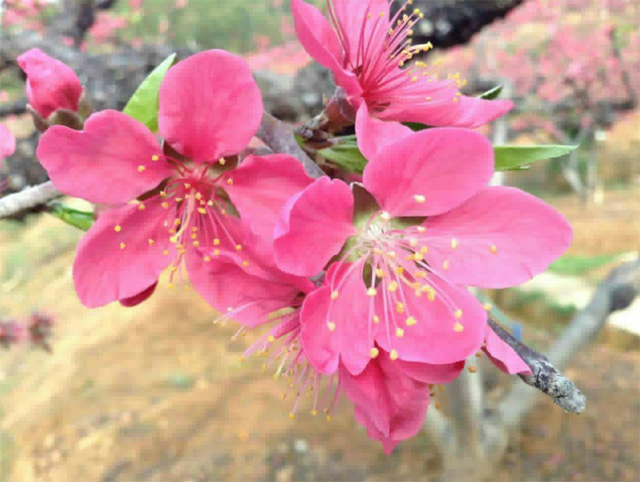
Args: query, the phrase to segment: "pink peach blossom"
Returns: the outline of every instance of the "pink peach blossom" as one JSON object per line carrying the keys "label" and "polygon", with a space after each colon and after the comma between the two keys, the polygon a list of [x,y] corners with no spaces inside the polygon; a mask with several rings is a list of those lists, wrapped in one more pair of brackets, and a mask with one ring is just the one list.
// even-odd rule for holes
{"label": "pink peach blossom", "polygon": [[348,100],[355,110],[364,109],[363,115],[390,122],[417,122],[433,126],[478,127],[508,112],[514,105],[509,101],[489,101],[460,95],[459,89],[465,82],[456,75],[446,80],[440,80],[431,67],[420,61],[413,62],[413,58],[430,49],[432,45],[411,45],[412,30],[422,16],[418,9],[412,9],[409,1],[394,16],[390,16],[390,5],[394,0],[328,0],[329,20],[315,7],[301,0],[291,0],[296,32],[305,49],[318,62],[333,72],[336,82],[346,93]]}
{"label": "pink peach blossom", "polygon": [[24,53],[17,58],[18,63],[27,76],[27,83],[26,90],[29,103],[45,120],[55,111],[59,109],[64,109],[77,112],[83,88],[75,72],[64,63],[47,55],[40,50],[34,48]]}
{"label": "pink peach blossom", "polygon": [[[270,210],[278,211],[287,199],[312,181],[294,158],[279,154],[262,157],[250,156],[234,168],[235,160],[224,156],[235,156],[247,146],[259,127],[263,111],[261,95],[248,66],[241,58],[223,51],[211,50],[194,55],[169,70],[160,88],[159,130],[164,140],[164,150],[147,126],[122,113],[109,110],[94,114],[87,121],[82,132],[55,125],[44,134],[38,148],[38,156],[54,184],[64,193],[108,206],[79,244],[73,271],[76,290],[81,301],[88,307],[96,307],[118,300],[129,306],[141,302],[153,293],[159,275],[167,266],[171,266],[171,280],[182,279],[184,265],[195,288],[217,309],[235,308],[234,289],[262,290],[271,301],[298,292],[297,278],[283,274],[274,267],[265,245],[274,231],[264,213]],[[258,303],[244,315],[258,316]],[[234,216],[236,209],[243,219]]]}
{"label": "pink peach blossom", "polygon": [[484,343],[487,317],[483,307],[466,289],[467,285],[488,288],[504,288],[524,282],[543,270],[569,246],[573,234],[567,221],[552,208],[534,197],[514,188],[486,186],[493,172],[493,150],[489,141],[476,132],[457,128],[435,128],[410,135],[384,147],[368,164],[363,175],[363,188],[322,177],[287,201],[275,230],[274,245],[276,264],[284,271],[301,276],[315,275],[328,268],[323,286],[306,297],[301,312],[301,340],[307,357],[319,373],[334,374],[342,364],[353,376],[359,375],[383,348],[393,360],[439,364],[458,362],[477,352]]}
{"label": "pink peach blossom", "polygon": [[4,124],[0,124],[0,166],[3,159],[13,154],[15,150],[16,146],[16,142],[14,137],[10,130]]}

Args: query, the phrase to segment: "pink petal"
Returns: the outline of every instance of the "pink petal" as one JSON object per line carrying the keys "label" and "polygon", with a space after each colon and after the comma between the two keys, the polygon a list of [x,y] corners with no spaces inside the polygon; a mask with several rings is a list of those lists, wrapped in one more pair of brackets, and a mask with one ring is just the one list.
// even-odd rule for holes
{"label": "pink petal", "polygon": [[156,289],[157,285],[157,280],[156,282],[144,290],[140,293],[132,297],[119,300],[121,305],[127,307],[134,307],[140,304],[145,301],[151,296],[152,296]]}
{"label": "pink petal", "polygon": [[[338,362],[342,363],[351,374],[359,374],[370,360],[370,352],[376,332],[370,318],[370,300],[366,293],[366,289],[362,279],[364,262],[359,261],[353,264],[346,263],[333,267],[327,275],[327,282],[324,286],[308,295],[303,305],[301,313],[301,338],[304,351],[310,362],[318,372],[325,374],[334,374],[338,367]],[[332,294],[335,290],[340,295],[333,300]],[[335,272],[335,283],[330,283]]]}
{"label": "pink petal", "polygon": [[347,239],[356,232],[353,223],[353,210],[354,202],[353,195],[347,184],[339,180],[331,180],[327,177],[322,177],[311,184],[303,191],[288,200],[282,211],[274,232],[274,251],[276,263],[281,270],[301,276],[313,276],[319,273],[333,256],[339,253]]}
{"label": "pink petal", "polygon": [[486,330],[486,344],[483,350],[494,364],[498,368],[505,373],[510,374],[517,374],[532,375],[530,368],[515,351],[494,332],[488,324]]}
{"label": "pink petal", "polygon": [[375,158],[371,159],[364,171],[363,182],[368,191],[373,194],[381,207],[393,216],[431,216],[445,212],[457,206],[470,198],[489,181],[493,172],[494,160],[493,147],[485,137],[473,131],[455,128],[437,128],[418,132],[393,143],[384,148]]}
{"label": "pink petal", "polygon": [[411,135],[413,131],[409,128],[397,122],[388,122],[382,121],[370,115],[368,108],[364,102],[358,109],[356,120],[356,131],[358,142],[358,146],[363,155],[368,159],[374,159],[380,150],[396,141]]}
{"label": "pink petal", "polygon": [[295,286],[287,282],[286,276],[281,282],[266,279],[256,276],[242,267],[235,261],[223,256],[216,257],[209,261],[205,261],[202,253],[191,249],[187,254],[186,261],[189,278],[196,291],[215,309],[224,314],[229,314],[234,320],[249,326],[256,326],[265,323],[269,314],[277,310],[291,306],[299,291]]}
{"label": "pink petal", "polygon": [[514,106],[513,102],[508,100],[488,100],[465,96],[458,96],[458,87],[450,81],[430,82],[428,77],[419,77],[419,81],[415,84],[407,75],[405,83],[385,99],[388,105],[386,109],[378,115],[385,120],[405,122],[415,122],[436,127],[454,127],[475,128],[486,124],[510,111]]}
{"label": "pink petal", "polygon": [[[404,328],[404,336],[398,337],[393,333],[388,334],[383,328],[379,331],[376,341],[385,351],[396,350],[400,360],[433,364],[448,364],[462,361],[479,351],[483,343],[487,316],[482,306],[466,289],[452,286],[440,281],[437,285],[437,293],[434,301],[430,301],[426,293],[418,297],[411,291],[405,291],[405,311],[399,314],[390,306],[386,318],[394,320],[394,326]],[[418,322],[412,326],[408,325],[406,320],[412,316]],[[463,326],[462,332],[456,330],[457,322]],[[378,309],[377,315],[382,319],[384,318]],[[461,317],[455,316],[459,309]]]}
{"label": "pink petal", "polygon": [[385,440],[398,442],[409,438],[418,433],[424,423],[430,399],[429,394],[429,388],[427,384],[416,380],[402,373],[396,362],[392,361],[387,353],[381,352],[378,357],[370,362],[361,374],[354,376],[344,369],[340,370],[340,382],[345,394],[356,406],[356,417],[367,429],[370,437],[383,441]]}
{"label": "pink petal", "polygon": [[336,70],[341,69],[342,49],[337,36],[329,22],[316,7],[309,4],[301,0],[291,0],[291,8],[294,21],[295,30],[300,41],[307,53],[323,66],[331,70]]}
{"label": "pink petal", "polygon": [[40,50],[35,48],[26,52],[17,58],[18,63],[27,76],[27,96],[30,104],[40,115],[46,119],[57,109],[65,109],[77,112],[79,102],[83,89],[77,76],[73,70],[62,62],[47,55]]}
{"label": "pink petal", "polygon": [[301,191],[314,181],[307,175],[301,163],[293,157],[281,153],[262,157],[250,156],[245,159],[237,169],[228,173],[225,190],[238,210],[242,218],[248,220],[254,233],[268,239],[272,238],[278,215],[289,198]]}
{"label": "pink petal", "polygon": [[13,135],[9,129],[4,124],[0,124],[0,161],[5,158],[13,154],[15,150],[16,146],[16,141]]}
{"label": "pink petal", "polygon": [[450,282],[490,288],[503,288],[519,284],[542,272],[570,246],[572,239],[572,230],[567,220],[553,208],[535,197],[517,189],[506,187],[486,187],[475,196],[457,208],[442,215],[428,219],[424,224],[426,228],[424,239],[429,249],[426,259],[432,266],[441,266],[448,259],[448,270],[444,274]]}
{"label": "pink petal", "polygon": [[210,50],[193,55],[170,69],[164,79],[160,90],[159,125],[160,132],[167,142],[180,153],[196,162],[215,161],[222,157],[239,153],[246,147],[259,128],[263,113],[263,105],[260,91],[252,75],[250,67],[242,58],[220,50]]}
{"label": "pink petal", "polygon": [[[73,275],[77,294],[83,304],[90,308],[102,306],[114,301],[136,297],[156,283],[159,275],[173,258],[174,249],[169,242],[169,235],[162,223],[172,214],[163,209],[159,203],[147,203],[145,210],[140,210],[137,205],[127,205],[105,211],[79,243],[73,269]],[[169,256],[163,255],[164,250],[170,250]]]}
{"label": "pink petal", "polygon": [[401,360],[396,360],[399,370],[404,374],[418,381],[430,384],[447,384],[455,380],[462,371],[465,365],[464,361],[446,364],[432,364],[413,362],[409,362]]}
{"label": "pink petal", "polygon": [[110,109],[92,115],[85,124],[83,131],[77,131],[61,126],[54,126],[47,130],[40,140],[37,151],[38,158],[47,171],[54,185],[65,194],[82,198],[95,203],[113,204],[127,202],[153,189],[173,172],[171,166],[166,162],[160,146],[151,132],[141,123],[122,113]]}

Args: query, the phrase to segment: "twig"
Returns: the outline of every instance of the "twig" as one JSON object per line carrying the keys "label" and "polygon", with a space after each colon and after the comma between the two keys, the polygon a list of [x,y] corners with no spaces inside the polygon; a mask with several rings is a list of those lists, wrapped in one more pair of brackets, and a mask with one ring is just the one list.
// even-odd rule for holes
{"label": "twig", "polygon": [[[627,308],[640,293],[640,258],[616,267],[603,282],[599,284],[588,305],[575,315],[567,327],[547,353],[545,357],[520,342],[490,319],[491,326],[497,334],[515,350],[531,368],[533,375],[521,377],[524,382],[540,390],[551,397],[555,403],[571,413],[581,413],[585,407],[586,397],[576,388],[574,384],[559,371],[568,363],[573,355],[593,339],[605,323],[611,313]],[[513,386],[510,392],[502,401],[496,413],[496,418],[504,427],[515,427],[534,405],[536,394],[520,384]]]}
{"label": "twig", "polygon": [[11,115],[17,115],[25,113],[27,110],[27,99],[26,97],[0,106],[0,117],[5,117]]}
{"label": "twig", "polygon": [[62,195],[63,194],[49,181],[39,185],[27,188],[19,192],[0,198],[0,219],[10,217],[38,206],[46,203]]}
{"label": "twig", "polygon": [[313,160],[304,152],[295,139],[292,128],[277,119],[265,111],[257,137],[275,152],[288,154],[294,157],[300,161],[309,175],[316,178],[323,176],[323,172]]}

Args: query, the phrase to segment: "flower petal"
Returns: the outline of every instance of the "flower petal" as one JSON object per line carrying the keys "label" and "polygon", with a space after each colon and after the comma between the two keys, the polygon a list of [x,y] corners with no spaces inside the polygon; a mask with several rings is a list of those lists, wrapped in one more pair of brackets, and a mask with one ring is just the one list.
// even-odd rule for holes
{"label": "flower petal", "polygon": [[311,57],[325,67],[333,71],[341,68],[342,50],[339,40],[330,23],[315,6],[309,4],[301,0],[291,0],[291,8],[296,32],[299,39],[304,48]]}
{"label": "flower petal", "polygon": [[226,175],[227,180],[225,189],[243,219],[247,219],[254,233],[266,239],[272,238],[278,215],[284,206],[287,200],[307,187],[313,180],[306,173],[301,163],[296,159],[290,156],[282,154],[275,154],[262,157],[256,156],[250,156],[243,160],[240,166]]}
{"label": "flower petal", "polygon": [[355,126],[359,148],[363,155],[368,159],[373,159],[383,148],[396,141],[411,135],[413,131],[409,128],[397,122],[388,122],[382,121],[370,115],[368,108],[364,102],[358,109]]}
{"label": "flower petal", "polygon": [[[304,351],[310,362],[318,372],[325,374],[334,374],[340,361],[351,374],[360,374],[371,358],[370,352],[376,332],[375,326],[370,322],[370,300],[366,293],[366,289],[362,280],[363,260],[352,264],[344,263],[332,266],[329,272],[324,286],[308,295],[303,305],[301,313],[301,338]],[[333,293],[338,293],[337,298]]]}
{"label": "flower petal", "polygon": [[572,239],[572,229],[566,219],[553,208],[537,198],[515,188],[496,186],[485,188],[472,198],[457,208],[442,215],[430,218],[424,224],[426,231],[423,238],[429,249],[426,259],[433,266],[441,266],[448,259],[448,270],[444,274],[450,282],[489,288],[505,288],[524,282],[543,271],[570,246]]}
{"label": "flower petal", "polygon": [[62,62],[47,55],[39,49],[34,48],[26,52],[17,58],[18,63],[27,76],[27,96],[30,104],[40,115],[46,119],[57,109],[65,109],[77,112],[79,101],[82,95],[83,89],[77,76],[73,70]]}
{"label": "flower petal", "polygon": [[376,313],[381,319],[385,319],[404,330],[401,337],[381,329],[375,341],[386,351],[396,350],[399,360],[435,364],[448,364],[462,361],[479,351],[484,341],[485,330],[487,315],[482,306],[474,297],[463,288],[455,287],[441,281],[436,284],[433,274],[430,279],[436,296],[430,298],[427,290],[419,296],[410,291],[404,293],[405,309],[399,314],[390,303],[385,318],[379,309]]}
{"label": "flower petal", "polygon": [[47,171],[54,185],[65,194],[82,198],[95,203],[113,204],[127,202],[153,189],[173,172],[171,166],[166,162],[160,146],[151,132],[141,123],[122,113],[111,110],[105,110],[91,116],[87,121],[83,131],[77,131],[61,126],[54,126],[48,129],[39,142],[37,153],[38,158]]}
{"label": "flower petal", "polygon": [[493,172],[494,161],[493,146],[483,135],[470,130],[455,128],[439,128],[421,131],[399,140],[382,149],[375,158],[371,159],[364,171],[363,180],[366,189],[375,197],[382,209],[394,216],[430,216],[442,213],[457,206],[470,198],[489,181]]}
{"label": "flower petal", "polygon": [[433,364],[413,362],[409,362],[401,360],[396,360],[399,370],[404,374],[418,381],[430,384],[447,384],[455,380],[462,371],[465,365],[464,361],[446,364]]}
{"label": "flower petal", "polygon": [[[174,249],[169,242],[169,235],[163,224],[169,213],[161,207],[159,203],[147,203],[144,210],[140,210],[138,205],[127,205],[105,211],[94,224],[79,244],[73,268],[73,274],[76,291],[82,303],[89,308],[99,307],[114,301],[136,297],[156,283],[159,275],[169,263]],[[169,250],[169,257],[163,254],[165,250]]]}
{"label": "flower petal", "polygon": [[513,349],[494,332],[488,324],[486,330],[486,343],[483,350],[494,364],[498,368],[505,373],[510,374],[516,374],[531,375],[531,369]]}
{"label": "flower petal", "polygon": [[353,223],[353,214],[354,198],[349,186],[340,180],[331,180],[327,177],[322,177],[311,184],[303,191],[288,200],[282,211],[274,232],[274,250],[276,263],[281,270],[301,276],[313,276],[319,273],[333,256],[339,253],[347,239],[356,232]]}
{"label": "flower petal", "polygon": [[404,374],[386,352],[381,352],[378,357],[370,362],[361,374],[354,376],[343,368],[340,372],[340,382],[345,394],[356,405],[356,419],[366,427],[370,437],[381,441],[387,453],[400,441],[407,439],[418,433],[425,421],[430,399],[428,385]]}
{"label": "flower petal", "polygon": [[197,292],[215,309],[222,313],[226,313],[238,322],[248,326],[257,326],[266,322],[269,314],[277,310],[291,306],[299,290],[284,277],[281,282],[271,279],[266,279],[256,276],[236,263],[238,262],[223,255],[205,262],[204,254],[196,250],[189,250],[186,257],[187,269],[190,280]]}
{"label": "flower petal", "polygon": [[259,128],[263,113],[263,105],[260,91],[252,75],[250,67],[242,58],[221,50],[208,50],[194,55],[180,62],[169,70],[161,86],[159,97],[159,131],[168,143],[181,154],[197,162],[215,161],[222,157],[239,153],[246,147]]}
{"label": "flower petal", "polygon": [[16,146],[16,141],[13,135],[9,129],[4,124],[0,124],[0,161],[14,153]]}
{"label": "flower petal", "polygon": [[158,282],[156,282],[138,294],[132,297],[119,300],[121,305],[127,307],[134,307],[140,304],[145,301],[151,296],[152,296],[156,289]]}

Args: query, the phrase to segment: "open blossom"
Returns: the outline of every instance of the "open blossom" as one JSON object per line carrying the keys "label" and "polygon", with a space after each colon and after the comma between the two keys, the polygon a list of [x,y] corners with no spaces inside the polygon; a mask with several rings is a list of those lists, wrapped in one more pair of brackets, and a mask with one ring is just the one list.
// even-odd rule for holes
{"label": "open blossom", "polygon": [[5,158],[13,154],[15,150],[16,146],[16,142],[14,137],[10,130],[4,124],[0,124],[0,163]]}
{"label": "open blossom", "polygon": [[573,232],[564,217],[543,202],[517,189],[486,186],[493,172],[493,148],[479,133],[457,128],[436,128],[416,133],[389,145],[369,161],[363,176],[363,188],[350,186],[339,180],[319,179],[287,202],[275,231],[275,259],[280,268],[295,275],[313,275],[328,267],[323,286],[306,297],[301,314],[301,340],[307,358],[320,373],[333,374],[341,364],[353,375],[359,375],[384,349],[392,360],[437,364],[456,363],[477,352],[484,343],[487,317],[484,308],[464,287],[503,288],[524,282],[543,270],[569,246]]}
{"label": "open blossom", "polygon": [[77,112],[83,91],[83,87],[74,71],[64,63],[47,55],[39,49],[35,48],[24,53],[17,58],[18,63],[27,76],[26,90],[29,103],[45,120],[55,111],[59,109],[64,109]]}
{"label": "open blossom", "polygon": [[[435,126],[478,127],[508,112],[514,105],[509,101],[490,101],[461,95],[459,88],[465,83],[456,75],[441,81],[430,65],[420,61],[413,62],[413,58],[430,49],[431,45],[412,45],[411,38],[415,25],[423,16],[418,9],[412,9],[410,0],[394,15],[390,17],[390,5],[394,0],[327,0],[329,19],[325,18],[317,8],[301,0],[290,0],[297,34],[306,51],[318,62],[332,71],[337,84],[344,90],[351,105],[362,116],[373,116],[377,121],[400,122],[415,122]],[[360,127],[358,118],[355,126]]]}
{"label": "open blossom", "polygon": [[258,129],[263,112],[261,95],[248,66],[241,58],[223,51],[211,50],[192,56],[170,69],[162,83],[159,96],[159,130],[164,140],[163,147],[145,125],[122,113],[108,110],[94,114],[87,121],[82,132],[59,126],[52,127],[42,136],[38,149],[38,156],[55,186],[63,192],[107,207],[79,244],[73,270],[75,286],[80,299],[87,307],[96,307],[118,300],[129,306],[141,302],[153,293],[160,273],[169,266],[171,270],[171,282],[182,279],[185,265],[193,286],[218,309],[225,300],[222,294],[228,289],[242,289],[238,286],[229,286],[227,275],[261,280],[256,288],[264,291],[271,300],[298,291],[272,264],[262,243],[269,239],[274,227],[264,221],[264,210],[278,210],[290,196],[311,182],[298,161],[286,155],[250,156],[237,165],[237,155],[245,148]]}

